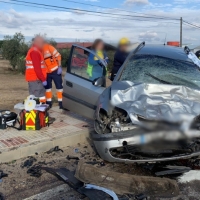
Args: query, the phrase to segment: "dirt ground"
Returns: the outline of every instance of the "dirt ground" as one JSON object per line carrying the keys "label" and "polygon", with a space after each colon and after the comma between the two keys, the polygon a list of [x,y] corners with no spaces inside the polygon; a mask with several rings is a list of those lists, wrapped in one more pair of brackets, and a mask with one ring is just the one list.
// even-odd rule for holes
{"label": "dirt ground", "polygon": [[[0,183],[0,192],[4,195],[6,199],[11,200],[21,200],[63,184],[64,183],[54,176],[42,170],[42,176],[38,178],[30,176],[27,172],[28,168],[26,167],[22,167],[23,164],[28,158],[18,160],[14,160],[11,162],[3,164],[0,164],[0,170],[2,170],[9,175],[3,179]],[[69,147],[62,149],[64,151],[53,152],[49,154],[45,153],[38,155],[33,156],[37,160],[32,164],[39,164],[44,167],[59,168],[66,168],[72,171],[75,171],[78,161],[74,160],[68,160],[67,157],[69,155],[78,157],[83,160],[87,162],[103,162],[93,149],[92,145],[85,145],[77,144],[77,146]],[[143,175],[147,173],[146,172],[134,165],[116,164],[108,163],[104,162],[106,166],[101,166],[107,169],[114,170],[118,172],[128,173],[133,174],[139,174]],[[75,200],[80,199],[83,197],[74,190],[69,188],[67,193],[64,191],[58,192],[56,200]]]}
{"label": "dirt ground", "polygon": [[[22,167],[24,163],[28,158],[18,160],[14,160],[8,163],[0,164],[0,170],[2,170],[9,175],[0,181],[0,191],[4,196],[6,200],[22,200],[32,196],[37,194],[42,193],[48,190],[53,190],[56,186],[61,186],[65,183],[56,177],[42,170],[42,174],[39,178],[30,176],[27,172],[28,168],[26,167]],[[55,169],[62,168],[66,168],[72,171],[76,169],[78,162],[79,161],[66,159],[68,155],[78,157],[86,162],[102,162],[102,161],[93,149],[93,146],[89,144],[85,145],[77,144],[77,146],[64,148],[63,151],[53,152],[49,154],[45,153],[38,155],[37,153],[33,156],[36,160],[32,165],[38,164],[44,167],[50,167]],[[180,190],[180,195],[175,198],[166,198],[166,200],[198,200],[200,194],[199,181],[195,181],[187,184],[179,184]],[[135,164],[129,165],[121,163],[110,163],[104,162],[106,166],[101,166],[97,165],[98,167],[102,167],[109,170],[113,170],[117,172],[133,174],[134,175],[145,175],[150,176],[149,172],[145,170],[139,166]],[[40,198],[32,198],[35,200],[73,200],[86,199],[81,195],[74,190],[67,186],[65,189],[61,189],[54,192],[50,199],[47,192],[48,199],[47,197]],[[161,198],[149,198],[150,199],[157,200],[161,200]],[[130,200],[135,198],[131,197]],[[154,187],[152,184],[152,190]]]}

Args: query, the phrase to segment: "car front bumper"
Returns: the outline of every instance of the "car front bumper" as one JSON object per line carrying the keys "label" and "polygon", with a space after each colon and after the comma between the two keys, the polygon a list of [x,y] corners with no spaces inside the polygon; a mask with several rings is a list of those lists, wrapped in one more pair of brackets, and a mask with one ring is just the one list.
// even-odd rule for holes
{"label": "car front bumper", "polygon": [[[155,133],[145,134],[143,130],[139,129],[134,129],[136,130],[131,130],[122,132],[105,134],[100,134],[92,133],[91,137],[94,143],[96,149],[101,158],[106,161],[111,162],[135,163],[144,163],[148,162],[151,163],[165,161],[169,161],[182,159],[186,159],[199,156],[200,154],[200,150],[184,153],[182,153],[167,157],[168,156],[162,157],[146,157],[141,159],[127,158],[122,158],[118,156],[113,155],[112,150],[115,149],[119,148],[123,148],[124,144],[134,147],[134,146],[143,145],[155,139],[156,138],[159,142],[159,137],[163,139],[163,134],[159,134]],[[173,132],[172,137],[175,142],[177,138],[177,136]],[[195,137],[195,133],[194,135],[193,139]],[[181,134],[183,133],[178,133]]]}

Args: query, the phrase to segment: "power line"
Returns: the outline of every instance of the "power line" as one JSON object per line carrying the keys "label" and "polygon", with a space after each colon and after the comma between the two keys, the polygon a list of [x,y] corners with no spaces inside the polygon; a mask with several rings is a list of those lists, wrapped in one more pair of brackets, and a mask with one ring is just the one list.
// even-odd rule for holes
{"label": "power line", "polygon": [[[133,18],[137,18],[137,22],[138,21],[150,21],[150,19],[156,19],[169,20],[174,21],[178,19],[169,19],[165,17],[157,17],[143,16],[129,15],[125,15],[112,13],[112,14],[105,12],[95,11],[80,9],[65,7],[61,6],[57,6],[53,5],[30,2],[18,0],[11,0],[8,2],[2,1],[0,0],[0,2],[5,3],[13,4],[18,5],[33,7],[41,8],[45,9],[56,10],[61,11],[61,10],[66,12],[75,11],[87,13],[87,15],[92,15],[96,16],[107,17],[119,20],[119,19],[134,20],[136,20]],[[181,25],[183,23],[190,26],[200,29],[200,26],[198,26],[189,22],[185,21],[182,21]],[[125,17],[129,17],[127,18],[122,18],[122,16]],[[174,22],[169,22],[172,23],[177,24]],[[116,16],[118,17],[113,17],[113,15]],[[140,18],[144,18],[145,19],[142,19]]]}
{"label": "power line", "polygon": [[184,23],[194,27],[195,28],[196,28],[200,29],[200,26],[193,24],[189,22],[183,20]]}
{"label": "power line", "polygon": [[189,27],[193,28],[200,29],[200,28],[194,27],[194,26],[183,22],[183,24]]}
{"label": "power line", "polygon": [[[144,15],[148,16],[161,17],[163,16],[154,15],[150,14],[152,15],[143,13],[133,11],[123,10],[125,9],[114,8],[102,6],[100,6],[92,4],[80,2],[69,0],[61,0],[64,1],[71,2],[76,4],[87,5],[94,7],[106,9],[114,9],[125,12],[131,13],[135,13]],[[169,19],[172,19],[177,20],[179,19],[166,17]]]}
{"label": "power line", "polygon": [[97,14],[95,13],[106,15],[112,15],[110,16],[114,15],[117,16],[132,17],[147,18],[158,19],[173,20],[180,20],[178,19],[169,19],[165,17],[154,17],[144,16],[128,15],[112,13],[112,14],[105,12],[98,11],[94,11],[82,9],[72,8],[60,6],[51,5],[47,4],[36,3],[34,2],[30,2],[18,0],[10,0],[10,1],[22,3],[34,5],[44,6],[45,7],[49,7],[61,9],[70,10],[89,13],[93,13]]}
{"label": "power line", "polygon": [[[24,6],[29,7],[33,7],[45,9],[52,10],[60,11],[71,12],[71,11],[66,10],[65,7],[61,8],[63,7],[57,8],[52,8],[51,5],[47,5],[45,6],[50,6],[50,9],[49,7],[45,7],[36,5],[28,5],[31,3],[27,2],[25,3],[27,4],[19,3],[18,1],[16,2],[7,2],[0,0],[1,3],[11,4]],[[98,14],[92,13],[94,14],[88,13],[87,14],[87,15],[91,15],[96,16],[105,17],[115,19],[119,19],[117,20],[122,19],[129,20],[133,21],[131,20],[144,21],[150,21],[150,19],[140,19],[136,18],[138,19],[128,18],[123,18],[108,16],[106,14],[106,16]],[[178,24],[175,22],[171,22],[169,23]],[[168,23],[170,22],[165,22]]]}

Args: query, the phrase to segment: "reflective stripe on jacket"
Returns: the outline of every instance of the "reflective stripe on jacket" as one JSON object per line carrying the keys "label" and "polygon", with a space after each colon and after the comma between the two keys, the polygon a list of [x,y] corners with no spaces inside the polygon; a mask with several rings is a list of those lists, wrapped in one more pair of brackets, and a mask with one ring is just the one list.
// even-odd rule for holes
{"label": "reflective stripe on jacket", "polygon": [[47,73],[50,73],[58,69],[59,65],[58,67],[58,61],[62,60],[61,59],[61,56],[59,52],[51,45],[47,44],[45,44],[43,48],[43,53],[44,59],[47,69]]}
{"label": "reflective stripe on jacket", "polygon": [[42,53],[35,47],[31,47],[28,52],[26,58],[26,71],[25,75],[26,81],[35,81],[39,80],[34,69],[33,62],[30,55],[32,53],[30,52],[36,51],[40,54],[41,58],[41,67],[42,73],[46,80],[46,67],[44,63],[44,59]]}

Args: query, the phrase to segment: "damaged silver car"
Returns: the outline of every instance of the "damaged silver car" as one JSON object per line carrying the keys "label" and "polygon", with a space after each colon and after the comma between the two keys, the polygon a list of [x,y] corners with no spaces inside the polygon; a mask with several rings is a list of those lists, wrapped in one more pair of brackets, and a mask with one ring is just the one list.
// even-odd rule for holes
{"label": "damaged silver car", "polygon": [[[200,155],[200,62],[192,52],[186,47],[185,49],[181,48],[162,45],[146,45],[142,42],[138,47],[131,51],[126,61],[120,69],[113,82],[109,87],[105,88],[105,69],[106,63],[90,50],[86,48],[76,45],[72,47],[69,65],[65,77],[63,100],[63,107],[87,117],[94,119],[95,133],[91,135],[96,148],[101,158],[110,162],[140,163],[166,161],[195,157]],[[100,59],[99,66],[102,70],[102,75],[97,79],[91,80],[87,72],[87,65],[90,53]],[[85,59],[85,64],[81,67],[73,63],[78,59]]]}

